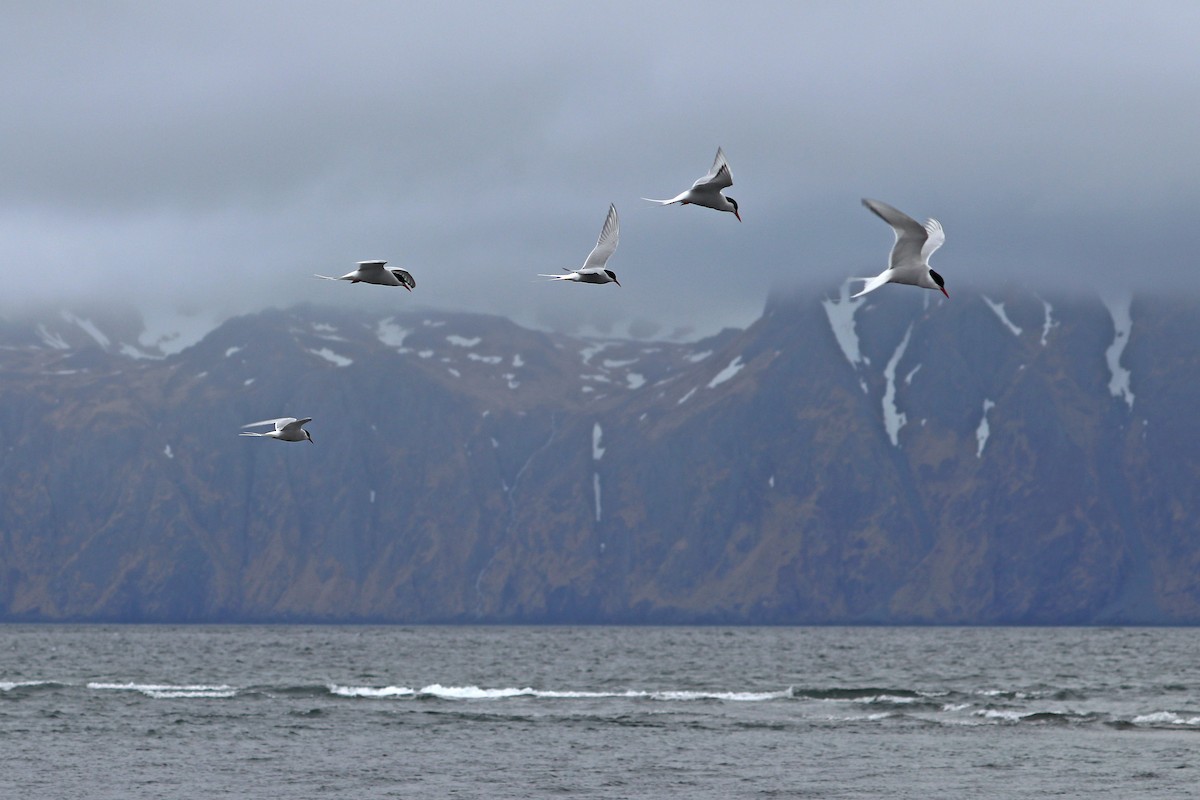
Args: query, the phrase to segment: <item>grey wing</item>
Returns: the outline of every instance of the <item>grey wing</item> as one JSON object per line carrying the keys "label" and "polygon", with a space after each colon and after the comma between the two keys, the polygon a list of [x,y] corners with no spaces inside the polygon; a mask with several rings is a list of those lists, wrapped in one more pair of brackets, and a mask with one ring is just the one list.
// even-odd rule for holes
{"label": "grey wing", "polygon": [[285,424],[294,420],[294,418],[288,417],[284,418],[278,418],[249,423],[242,426],[244,428],[254,427],[264,425],[273,425],[277,431]]}
{"label": "grey wing", "polygon": [[928,236],[927,229],[914,219],[895,208],[883,202],[864,198],[862,204],[886,222],[894,231],[896,238],[891,254],[890,267],[899,268],[915,260],[920,261],[923,247]]}
{"label": "grey wing", "polygon": [[283,418],[277,422],[276,430],[283,431],[294,431],[302,428],[304,424],[312,421],[312,418],[295,419],[296,418]]}
{"label": "grey wing", "polygon": [[383,269],[387,262],[388,261],[373,260],[369,261],[365,261],[357,262],[358,271],[365,273],[370,272],[382,272]]}
{"label": "grey wing", "polygon": [[941,247],[945,240],[945,234],[940,222],[931,218],[925,224],[925,229],[927,233],[927,239],[922,248],[921,253],[921,257],[927,264],[929,258],[937,249]]}
{"label": "grey wing", "polygon": [[406,270],[393,268],[389,271],[399,280],[402,285],[406,286],[409,290],[415,288],[415,281],[410,273]]}
{"label": "grey wing", "polygon": [[705,188],[718,191],[729,187],[733,184],[730,168],[722,149],[719,147],[712,167],[708,173],[693,184],[693,189]]}
{"label": "grey wing", "polygon": [[603,268],[617,247],[619,236],[619,221],[615,205],[610,204],[608,214],[596,245],[587,258],[582,269],[595,268]]}

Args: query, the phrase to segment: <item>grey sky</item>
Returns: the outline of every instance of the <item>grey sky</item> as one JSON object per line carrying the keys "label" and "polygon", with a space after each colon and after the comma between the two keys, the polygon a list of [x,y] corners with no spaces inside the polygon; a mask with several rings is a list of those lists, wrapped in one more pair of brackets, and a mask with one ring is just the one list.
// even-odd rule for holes
{"label": "grey sky", "polygon": [[[1043,3],[645,3],[7,3],[0,35],[0,99],[5,124],[0,159],[0,250],[7,281],[0,312],[113,298],[162,313],[233,313],[302,301],[488,311],[543,325],[644,321],[702,331],[753,320],[772,286],[795,281],[831,288],[845,276],[874,274],[883,267],[892,235],[858,200],[876,196],[919,218],[938,217],[948,240],[933,260],[951,290],[1011,280],[1055,290],[1105,280],[1140,289],[1200,288],[1192,255],[1200,196],[1200,3]],[[744,223],[708,209],[651,206],[639,197],[669,197],[703,174],[720,144],[729,155]],[[579,266],[595,241],[610,201],[622,215],[622,242],[611,262],[624,288],[541,283],[535,273]],[[340,273],[369,258],[385,258],[414,272],[416,293],[312,280],[312,272]]]}

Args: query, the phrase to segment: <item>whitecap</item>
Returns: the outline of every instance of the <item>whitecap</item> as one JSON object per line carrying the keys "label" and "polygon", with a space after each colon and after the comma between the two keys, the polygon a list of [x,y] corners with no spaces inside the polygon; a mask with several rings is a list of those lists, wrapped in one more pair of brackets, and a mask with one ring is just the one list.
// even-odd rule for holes
{"label": "whitecap", "polygon": [[412,688],[396,686],[376,687],[346,686],[331,684],[327,687],[331,694],[342,697],[384,698],[397,697],[413,697],[416,693]]}

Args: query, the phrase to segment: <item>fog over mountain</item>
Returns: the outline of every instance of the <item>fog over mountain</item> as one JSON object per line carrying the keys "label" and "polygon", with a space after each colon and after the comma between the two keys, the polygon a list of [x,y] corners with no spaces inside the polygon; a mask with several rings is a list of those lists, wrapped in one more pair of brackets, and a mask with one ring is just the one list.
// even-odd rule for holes
{"label": "fog over mountain", "polygon": [[[236,317],[179,352],[161,353],[129,314],[88,310],[9,318],[0,325],[0,469],[0,620],[513,622],[952,623],[1192,623],[1200,621],[1196,532],[1200,316],[1190,301],[1143,294],[1108,297],[1039,294],[1017,287],[986,293],[953,290],[949,302],[932,292],[892,286],[853,301],[844,288],[774,293],[754,324],[690,343],[551,335],[490,315],[404,310],[405,294],[387,314],[305,304]],[[310,416],[314,444],[239,438],[244,423],[280,415]]]}

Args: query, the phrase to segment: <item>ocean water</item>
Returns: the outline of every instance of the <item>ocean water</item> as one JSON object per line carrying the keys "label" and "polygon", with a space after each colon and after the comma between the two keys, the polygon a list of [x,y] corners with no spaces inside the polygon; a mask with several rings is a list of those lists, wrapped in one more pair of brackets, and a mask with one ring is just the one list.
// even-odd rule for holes
{"label": "ocean water", "polygon": [[1192,797],[1200,790],[1200,631],[1192,629],[938,628],[54,626],[0,625],[0,798],[737,798]]}

